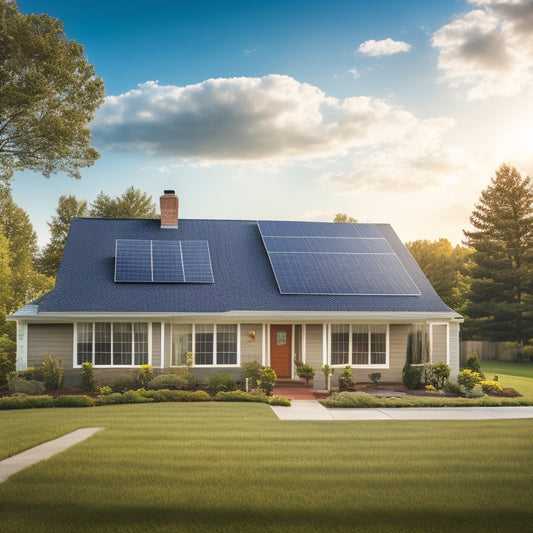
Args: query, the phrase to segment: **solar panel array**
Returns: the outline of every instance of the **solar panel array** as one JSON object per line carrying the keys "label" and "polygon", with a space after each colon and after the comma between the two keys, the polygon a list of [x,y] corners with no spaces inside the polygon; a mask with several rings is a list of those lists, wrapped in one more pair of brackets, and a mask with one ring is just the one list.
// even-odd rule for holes
{"label": "solar panel array", "polygon": [[214,283],[208,241],[166,241],[150,240],[116,239],[115,269],[115,282],[178,283]]}
{"label": "solar panel array", "polygon": [[261,221],[258,225],[281,294],[416,296],[420,295],[420,291],[395,253],[388,242],[374,225],[370,224]]}

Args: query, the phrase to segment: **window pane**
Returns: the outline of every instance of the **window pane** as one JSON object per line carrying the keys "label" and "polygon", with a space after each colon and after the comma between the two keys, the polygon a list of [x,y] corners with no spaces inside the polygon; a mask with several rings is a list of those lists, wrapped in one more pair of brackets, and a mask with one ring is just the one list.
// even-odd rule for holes
{"label": "window pane", "polygon": [[95,358],[94,365],[111,365],[111,323],[95,323]]}
{"label": "window pane", "polygon": [[368,325],[352,325],[352,364],[357,365],[365,365],[369,364],[368,329]]}
{"label": "window pane", "polygon": [[172,324],[172,343],[171,366],[183,366],[187,364],[187,352],[192,352],[192,325],[188,324]]}
{"label": "window pane", "polygon": [[133,323],[134,341],[134,355],[135,362],[134,364],[138,366],[148,364],[148,323]]}
{"label": "window pane", "polygon": [[113,323],[113,365],[132,365],[132,323]]}
{"label": "window pane", "polygon": [[339,364],[348,365],[349,363],[349,325],[332,325],[331,330],[331,361],[333,365],[341,365]]}
{"label": "window pane", "polygon": [[209,365],[213,364],[213,325],[205,325],[201,324],[196,326],[195,331],[195,365]]}
{"label": "window pane", "polygon": [[230,365],[237,364],[237,325],[217,325],[217,336],[216,334],[217,342],[217,365]]}
{"label": "window pane", "polygon": [[371,326],[371,364],[386,364],[386,326]]}
{"label": "window pane", "polygon": [[92,362],[93,332],[92,323],[77,323],[77,364],[80,365],[84,362]]}

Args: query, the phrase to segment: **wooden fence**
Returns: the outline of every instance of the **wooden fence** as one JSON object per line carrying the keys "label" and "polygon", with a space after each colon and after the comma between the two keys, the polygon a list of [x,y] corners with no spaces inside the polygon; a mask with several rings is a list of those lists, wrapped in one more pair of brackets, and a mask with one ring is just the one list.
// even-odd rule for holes
{"label": "wooden fence", "polygon": [[499,353],[499,342],[485,341],[460,341],[460,366],[464,366],[468,355],[475,351],[476,351],[480,360],[494,360],[498,359]]}

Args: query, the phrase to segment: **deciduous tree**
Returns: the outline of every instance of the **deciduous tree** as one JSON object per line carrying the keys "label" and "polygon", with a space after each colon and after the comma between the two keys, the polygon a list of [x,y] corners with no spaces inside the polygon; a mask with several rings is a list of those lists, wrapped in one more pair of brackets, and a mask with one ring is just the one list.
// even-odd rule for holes
{"label": "deciduous tree", "polygon": [[449,240],[443,238],[436,241],[421,240],[405,243],[408,249],[434,288],[445,303],[458,312],[462,311],[469,293],[470,279],[468,274],[473,250],[462,246],[453,246]]}
{"label": "deciduous tree", "polygon": [[332,222],[341,223],[357,223],[357,219],[348,215],[344,213],[337,213],[334,218]]}
{"label": "deciduous tree", "polygon": [[50,241],[44,248],[36,262],[37,269],[44,275],[55,277],[59,268],[72,218],[75,217],[82,217],[87,215],[87,201],[84,200],[78,201],[75,196],[69,195],[62,195],[59,199],[56,211],[56,216],[51,217],[51,221],[47,222],[50,230]]}
{"label": "deciduous tree", "polygon": [[122,195],[112,198],[102,191],[98,195],[94,202],[91,205],[90,216],[104,218],[156,218],[156,207],[151,197],[146,193],[136,189],[132,186],[127,189]]}
{"label": "deciduous tree", "polygon": [[42,173],[46,178],[60,170],[76,178],[80,178],[80,168],[92,165],[99,156],[98,152],[89,145],[91,135],[88,126],[93,117],[94,110],[104,101],[104,87],[102,79],[96,76],[92,65],[87,62],[82,45],[66,37],[62,22],[47,15],[22,14],[14,1],[0,0],[0,178],[7,182],[12,176],[14,171],[27,169]]}

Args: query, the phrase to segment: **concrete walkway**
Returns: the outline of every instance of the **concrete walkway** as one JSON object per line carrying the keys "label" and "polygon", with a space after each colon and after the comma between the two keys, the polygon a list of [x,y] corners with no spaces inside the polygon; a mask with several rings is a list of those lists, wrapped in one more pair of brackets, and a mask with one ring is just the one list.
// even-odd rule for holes
{"label": "concrete walkway", "polygon": [[47,442],[13,456],[0,461],[0,483],[4,482],[10,476],[25,468],[38,462],[47,459],[56,454],[65,450],[73,445],[78,443],[88,438],[103,428],[82,428],[56,439]]}
{"label": "concrete walkway", "polygon": [[468,407],[412,408],[326,408],[317,401],[313,400],[293,400],[291,407],[272,406],[273,410],[280,420],[305,420],[309,421],[318,420],[477,420],[533,418],[533,406],[505,407]]}

